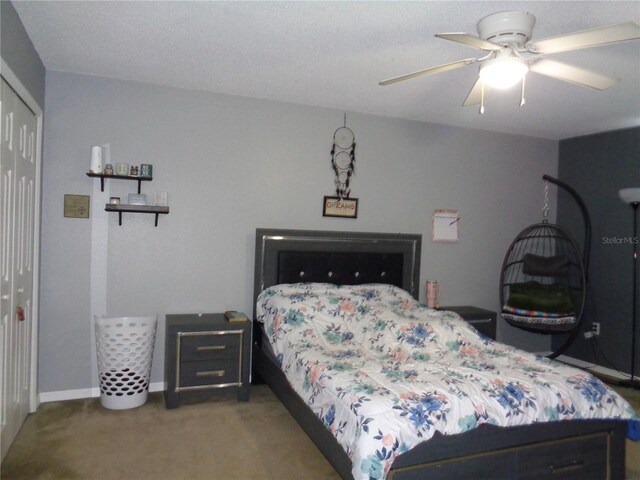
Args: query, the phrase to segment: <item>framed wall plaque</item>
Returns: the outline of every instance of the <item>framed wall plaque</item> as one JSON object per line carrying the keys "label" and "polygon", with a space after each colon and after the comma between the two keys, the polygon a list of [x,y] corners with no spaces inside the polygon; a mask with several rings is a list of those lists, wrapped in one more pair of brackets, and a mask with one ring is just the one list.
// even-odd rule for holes
{"label": "framed wall plaque", "polygon": [[90,208],[90,195],[78,195],[64,194],[64,217],[73,218],[89,218]]}
{"label": "framed wall plaque", "polygon": [[352,198],[345,198],[326,196],[325,195],[323,205],[323,216],[328,217],[357,218],[358,203],[358,199]]}
{"label": "framed wall plaque", "polygon": [[433,213],[433,218],[432,222],[433,234],[432,240],[435,242],[457,242],[459,238],[459,229],[460,214],[458,210],[436,209]]}

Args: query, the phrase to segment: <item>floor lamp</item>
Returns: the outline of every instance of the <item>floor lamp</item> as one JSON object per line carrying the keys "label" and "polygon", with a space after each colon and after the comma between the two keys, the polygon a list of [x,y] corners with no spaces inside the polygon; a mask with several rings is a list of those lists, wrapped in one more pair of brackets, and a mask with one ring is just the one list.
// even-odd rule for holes
{"label": "floor lamp", "polygon": [[631,356],[631,366],[630,379],[622,382],[622,385],[633,388],[640,389],[640,382],[635,380],[635,348],[637,332],[636,328],[637,318],[637,300],[638,286],[637,282],[638,266],[638,242],[640,242],[637,225],[638,221],[637,214],[640,203],[640,187],[634,188],[627,188],[619,190],[619,196],[622,201],[631,205],[633,212],[633,228],[634,236],[632,237],[633,251],[633,257],[632,306],[632,333]]}

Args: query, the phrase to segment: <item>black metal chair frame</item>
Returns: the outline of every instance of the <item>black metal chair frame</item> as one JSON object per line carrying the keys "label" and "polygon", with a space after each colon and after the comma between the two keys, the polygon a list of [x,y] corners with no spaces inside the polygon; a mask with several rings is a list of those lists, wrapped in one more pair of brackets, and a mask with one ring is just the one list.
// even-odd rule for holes
{"label": "black metal chair frame", "polygon": [[[532,323],[526,326],[520,323],[513,323],[504,312],[502,317],[515,327],[535,333],[553,335],[564,335],[565,340],[547,356],[555,359],[573,342],[579,333],[586,298],[591,234],[590,218],[585,204],[575,190],[566,183],[544,174],[543,179],[567,191],[575,200],[582,212],[585,229],[584,249],[582,253],[577,243],[565,229],[546,220],[546,215],[542,223],[534,224],[527,227],[518,234],[508,249],[503,262],[500,279],[500,297],[501,305],[506,305],[510,290],[513,285],[527,281],[534,281],[544,285],[555,283],[568,288],[574,301],[576,319],[560,328],[549,320],[542,318],[532,318]],[[562,268],[562,272],[534,275],[523,272],[526,268],[524,257],[526,253],[549,259],[554,256],[566,257],[567,262]]]}

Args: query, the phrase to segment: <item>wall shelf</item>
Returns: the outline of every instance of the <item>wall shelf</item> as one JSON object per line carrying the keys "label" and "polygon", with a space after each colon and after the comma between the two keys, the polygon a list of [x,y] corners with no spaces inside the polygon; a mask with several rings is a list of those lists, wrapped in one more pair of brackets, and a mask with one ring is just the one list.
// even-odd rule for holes
{"label": "wall shelf", "polygon": [[141,182],[146,181],[152,181],[153,177],[147,177],[124,175],[108,175],[89,172],[85,174],[90,177],[96,178],[100,178],[101,186],[101,191],[104,192],[104,182],[105,178],[108,178],[122,180],[132,180],[138,182],[138,188],[137,193],[140,194],[141,192]]}
{"label": "wall shelf", "polygon": [[155,214],[155,225],[157,228],[158,222],[158,218],[160,214],[168,214],[170,210],[168,206],[142,205],[118,204],[106,204],[104,209],[108,212],[117,212],[119,216],[119,225],[122,225],[122,213],[138,213]]}

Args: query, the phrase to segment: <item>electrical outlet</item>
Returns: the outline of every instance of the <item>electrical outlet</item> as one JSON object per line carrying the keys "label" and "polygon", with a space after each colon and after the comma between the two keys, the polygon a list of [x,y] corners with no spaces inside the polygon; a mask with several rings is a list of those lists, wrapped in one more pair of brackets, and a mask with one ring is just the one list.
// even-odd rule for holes
{"label": "electrical outlet", "polygon": [[595,336],[599,336],[600,334],[600,323],[598,322],[593,322],[591,327],[591,331]]}

